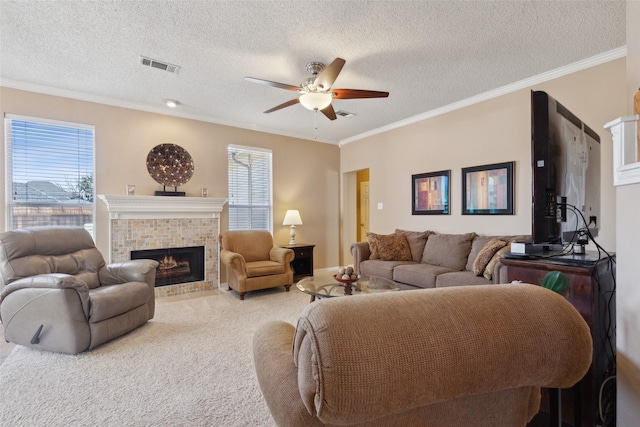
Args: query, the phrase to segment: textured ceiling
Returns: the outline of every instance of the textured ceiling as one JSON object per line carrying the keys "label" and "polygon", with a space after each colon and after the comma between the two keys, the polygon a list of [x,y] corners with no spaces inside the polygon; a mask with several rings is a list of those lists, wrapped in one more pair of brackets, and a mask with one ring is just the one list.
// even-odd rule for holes
{"label": "textured ceiling", "polygon": [[[0,85],[55,94],[332,143],[349,140],[473,97],[625,46],[625,1],[184,1],[0,1]],[[304,66],[311,61],[329,63],[338,56],[347,60],[333,87],[389,91],[390,97],[379,99],[333,100],[334,109],[355,113],[354,117],[332,120],[296,105],[266,115],[262,112],[294,97],[297,93],[244,81],[245,75],[298,86],[309,76]],[[181,66],[177,75],[138,64],[141,55]],[[170,111],[160,103],[165,97],[180,100],[178,109]]]}

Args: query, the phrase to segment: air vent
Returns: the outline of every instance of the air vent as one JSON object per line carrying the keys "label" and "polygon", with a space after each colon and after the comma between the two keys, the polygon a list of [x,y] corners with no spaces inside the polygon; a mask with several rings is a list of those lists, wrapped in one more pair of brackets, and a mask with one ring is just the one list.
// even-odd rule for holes
{"label": "air vent", "polygon": [[341,110],[336,110],[335,113],[336,115],[341,116],[346,118],[353,117],[356,115],[356,114],[348,112]]}
{"label": "air vent", "polygon": [[140,55],[140,61],[141,65],[147,66],[170,72],[176,74],[180,71],[180,66],[175,65],[163,62],[146,57]]}

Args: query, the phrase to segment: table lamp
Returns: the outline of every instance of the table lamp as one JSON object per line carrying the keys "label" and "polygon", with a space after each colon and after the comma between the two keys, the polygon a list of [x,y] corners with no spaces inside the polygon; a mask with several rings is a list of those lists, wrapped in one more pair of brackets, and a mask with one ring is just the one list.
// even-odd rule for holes
{"label": "table lamp", "polygon": [[287,210],[284,218],[283,225],[290,225],[290,240],[289,245],[295,245],[295,225],[302,225],[302,221],[298,210]]}

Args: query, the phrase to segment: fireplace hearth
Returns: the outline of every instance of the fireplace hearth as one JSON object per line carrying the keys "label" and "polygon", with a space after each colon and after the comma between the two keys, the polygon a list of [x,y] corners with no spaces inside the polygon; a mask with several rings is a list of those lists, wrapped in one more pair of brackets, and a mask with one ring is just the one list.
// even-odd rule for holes
{"label": "fireplace hearth", "polygon": [[184,283],[195,282],[204,280],[204,258],[205,250],[204,246],[195,246],[193,247],[167,248],[143,250],[135,250],[131,251],[131,259],[152,259],[159,262],[157,269],[155,287]]}

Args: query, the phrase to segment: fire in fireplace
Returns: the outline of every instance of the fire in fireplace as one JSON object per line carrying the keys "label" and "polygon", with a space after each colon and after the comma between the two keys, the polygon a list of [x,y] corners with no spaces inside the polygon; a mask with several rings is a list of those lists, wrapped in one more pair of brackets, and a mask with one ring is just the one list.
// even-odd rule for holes
{"label": "fire in fireplace", "polygon": [[131,259],[152,259],[159,262],[157,269],[155,286],[161,286],[172,285],[182,283],[204,281],[204,246],[196,246],[194,247],[168,248],[145,250],[135,250],[131,251]]}

